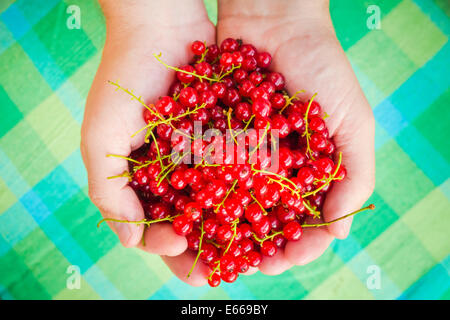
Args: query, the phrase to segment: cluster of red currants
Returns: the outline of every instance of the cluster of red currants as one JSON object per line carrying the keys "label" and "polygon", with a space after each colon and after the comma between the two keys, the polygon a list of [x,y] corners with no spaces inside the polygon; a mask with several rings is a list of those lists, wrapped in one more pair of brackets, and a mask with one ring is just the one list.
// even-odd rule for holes
{"label": "cluster of red currants", "polygon": [[[319,217],[326,194],[333,182],[345,179],[346,171],[341,163],[342,155],[337,152],[324,121],[325,115],[313,97],[305,102],[298,99],[296,94],[290,97],[285,89],[285,79],[283,75],[270,69],[272,58],[268,52],[259,52],[252,44],[244,44],[239,40],[227,38],[218,46],[214,44],[208,46],[198,40],[192,43],[193,63],[177,68],[165,64],[158,56],[154,56],[165,66],[176,71],[176,78],[167,95],[159,99],[155,104],[145,105],[143,116],[146,123],[146,143],[129,156],[129,172],[122,174],[130,179],[130,185],[140,197],[146,216],[145,225],[169,220],[178,235],[186,236],[189,249],[197,253],[196,264],[199,259],[212,269],[207,282],[216,287],[221,281],[234,282],[239,274],[259,265],[265,257],[273,256],[290,241],[300,240],[307,216]],[[202,133],[208,129],[223,133],[230,131],[230,136],[218,135],[206,140],[194,132],[194,122],[200,123]],[[208,153],[222,156],[222,163],[209,163],[203,160],[192,163],[194,157],[201,157]],[[213,141],[222,148],[207,151]],[[185,150],[184,154],[175,156],[175,150],[181,150]],[[270,152],[259,152],[271,146]],[[223,152],[231,146],[233,152]],[[238,152],[238,147],[244,147],[244,152]],[[244,135],[243,143],[236,143]]]}

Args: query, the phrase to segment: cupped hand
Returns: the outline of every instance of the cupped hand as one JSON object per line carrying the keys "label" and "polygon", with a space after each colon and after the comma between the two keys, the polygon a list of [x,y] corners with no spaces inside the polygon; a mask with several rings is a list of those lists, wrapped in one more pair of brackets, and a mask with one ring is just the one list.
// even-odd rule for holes
{"label": "cupped hand", "polygon": [[[244,43],[253,43],[259,51],[266,51],[272,54],[272,62],[271,69],[282,73],[286,79],[286,86],[291,94],[303,88],[306,92],[298,96],[305,101],[317,92],[316,99],[329,116],[326,121],[330,134],[334,141],[338,151],[342,152],[343,158],[342,162],[347,170],[346,180],[334,184],[325,201],[323,211],[323,219],[328,222],[360,208],[373,192],[375,180],[374,129],[374,119],[372,111],[361,89],[349,62],[335,35],[328,8],[328,1],[321,0],[313,1],[296,0],[290,1],[253,1],[221,0],[219,4],[219,15],[217,29],[218,44],[227,37],[242,39]],[[349,233],[353,218],[347,218],[326,227],[314,228],[305,228],[304,233],[299,241],[289,243],[272,258],[265,257],[260,267],[261,272],[272,275],[281,273],[295,265],[304,265],[318,258],[326,249],[334,238],[345,238]]]}
{"label": "cupped hand", "polygon": [[[209,43],[215,43],[215,28],[209,20],[202,0],[171,1],[125,1],[115,2],[106,0],[101,3],[105,14],[107,30],[106,40],[100,64],[87,99],[81,134],[81,152],[88,174],[89,194],[94,204],[98,207],[105,218],[135,221],[144,219],[143,209],[134,191],[129,187],[127,178],[106,179],[128,170],[127,160],[115,158],[106,158],[108,154],[128,156],[131,152],[144,144],[143,134],[131,138],[132,134],[146,125],[142,116],[143,106],[124,92],[119,91],[107,81],[118,81],[121,86],[130,89],[148,103],[153,102],[166,93],[173,79],[174,74],[159,63],[152,54],[163,52],[163,60],[172,65],[185,65],[191,60],[190,45],[194,40],[201,39]],[[155,224],[145,230],[143,226],[124,223],[108,223],[125,247],[138,247],[151,253],[162,255],[164,259],[175,274],[184,280],[192,262],[188,252],[186,239],[175,234],[170,224]],[[190,283],[194,285],[205,283],[201,268],[197,268],[196,273],[189,278]],[[140,243],[144,235],[145,247]]]}

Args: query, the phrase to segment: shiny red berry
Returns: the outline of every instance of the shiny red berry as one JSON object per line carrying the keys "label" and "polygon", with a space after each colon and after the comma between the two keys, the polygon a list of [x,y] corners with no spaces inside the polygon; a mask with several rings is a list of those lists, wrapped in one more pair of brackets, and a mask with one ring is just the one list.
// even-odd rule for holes
{"label": "shiny red berry", "polygon": [[204,52],[206,48],[205,44],[202,42],[197,40],[192,43],[191,48],[192,52],[196,55],[202,55]]}
{"label": "shiny red berry", "polygon": [[288,223],[283,227],[283,234],[286,239],[290,241],[294,241],[299,240],[302,234],[302,229],[300,225],[297,221],[292,221]]}
{"label": "shiny red berry", "polygon": [[173,220],[172,225],[174,230],[178,235],[185,236],[191,232],[193,228],[193,224],[191,220],[184,215],[180,215]]}
{"label": "shiny red berry", "polygon": [[271,257],[275,255],[277,251],[277,247],[276,246],[272,241],[268,240],[265,240],[261,246],[261,253],[262,255]]}

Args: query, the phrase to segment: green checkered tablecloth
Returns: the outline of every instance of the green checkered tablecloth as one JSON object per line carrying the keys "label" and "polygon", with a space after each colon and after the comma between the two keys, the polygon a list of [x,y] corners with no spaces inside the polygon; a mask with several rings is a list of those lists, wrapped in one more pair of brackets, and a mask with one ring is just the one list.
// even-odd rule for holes
{"label": "green checkered tablecloth", "polygon": [[[157,256],[149,255],[136,249],[124,249],[110,229],[95,227],[101,216],[87,196],[87,181],[79,150],[80,128],[86,96],[100,59],[105,35],[104,20],[97,2],[88,0],[17,0],[1,0],[0,8],[0,299],[216,299],[318,299],[354,298],[369,299],[450,299],[450,138],[450,43],[450,3],[446,0],[331,0],[332,14],[339,38],[373,108],[377,122],[376,136],[377,186],[370,201],[377,204],[377,213],[356,216],[349,239],[334,242],[321,258],[306,266],[293,268],[279,276],[254,275],[240,278],[236,283],[215,288],[191,288],[175,278]],[[381,29],[370,30],[366,25],[367,7],[374,4],[381,9]],[[68,5],[78,5],[81,10],[81,29],[70,30],[66,26]],[[71,265],[78,266],[82,276],[79,290],[66,287]],[[212,0],[207,2],[210,15],[214,18],[217,12]],[[380,287],[371,286],[371,279],[379,273]]]}

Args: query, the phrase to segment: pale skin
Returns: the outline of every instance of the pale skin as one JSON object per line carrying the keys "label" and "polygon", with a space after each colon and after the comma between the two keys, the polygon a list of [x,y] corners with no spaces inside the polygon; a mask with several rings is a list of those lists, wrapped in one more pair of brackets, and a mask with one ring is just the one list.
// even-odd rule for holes
{"label": "pale skin", "polygon": [[[104,217],[128,220],[144,220],[143,210],[133,190],[127,186],[127,178],[108,180],[107,177],[119,174],[127,169],[127,160],[106,158],[107,154],[128,155],[144,143],[143,134],[130,139],[132,134],[145,125],[142,115],[142,107],[123,92],[116,92],[107,80],[119,80],[120,84],[131,89],[149,103],[166,93],[174,75],[157,62],[152,55],[162,51],[165,62],[175,66],[184,65],[190,61],[189,45],[195,40],[203,40],[210,44],[228,37],[241,38],[245,42],[254,44],[258,49],[270,52],[273,56],[272,69],[281,72],[285,77],[290,94],[300,89],[307,91],[299,97],[305,99],[318,92],[317,100],[329,117],[326,122],[338,150],[343,153],[343,162],[347,170],[347,178],[333,187],[327,196],[323,212],[323,221],[330,221],[360,208],[372,193],[375,181],[374,128],[373,114],[334,32],[328,9],[328,1],[289,0],[283,1],[257,0],[220,0],[218,4],[218,20],[217,29],[209,22],[202,0],[168,1],[156,1],[126,0],[121,2],[101,1],[107,24],[107,36],[101,62],[88,96],[82,130],[81,150],[88,173],[90,197]],[[209,269],[202,263],[198,263],[190,277],[186,277],[194,261],[195,255],[188,251],[186,239],[175,234],[170,224],[154,224],[144,232],[145,246],[141,244],[144,226],[114,223],[109,225],[125,247],[135,247],[160,256],[178,278],[194,286],[206,285]],[[353,218],[347,218],[326,227],[304,229],[304,234],[299,241],[289,243],[272,258],[265,258],[259,268],[262,273],[270,275],[280,274],[295,265],[304,265],[320,257],[335,238],[344,239],[349,233]],[[321,222],[316,219],[307,222],[314,223]],[[256,272],[252,267],[248,274]]]}

